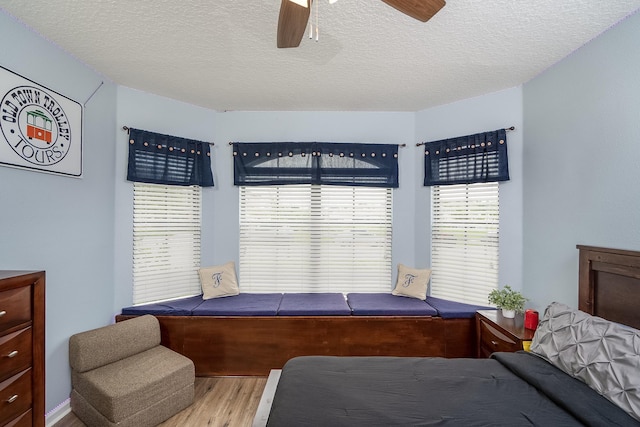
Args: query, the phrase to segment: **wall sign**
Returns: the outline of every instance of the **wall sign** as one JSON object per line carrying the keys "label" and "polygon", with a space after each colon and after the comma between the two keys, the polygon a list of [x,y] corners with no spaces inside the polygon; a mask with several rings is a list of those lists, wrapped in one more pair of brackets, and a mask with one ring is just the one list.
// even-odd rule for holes
{"label": "wall sign", "polygon": [[0,66],[0,164],[77,177],[82,176],[82,107],[79,103],[29,80]]}

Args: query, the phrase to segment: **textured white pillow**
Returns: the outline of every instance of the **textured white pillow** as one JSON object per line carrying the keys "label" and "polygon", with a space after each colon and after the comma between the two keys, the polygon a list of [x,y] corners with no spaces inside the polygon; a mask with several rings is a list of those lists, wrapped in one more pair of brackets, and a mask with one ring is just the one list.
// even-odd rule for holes
{"label": "textured white pillow", "polygon": [[234,262],[229,262],[222,265],[203,268],[199,269],[200,281],[203,293],[203,299],[207,299],[239,295],[239,289],[236,275]]}
{"label": "textured white pillow", "polygon": [[396,286],[392,293],[392,295],[416,298],[422,300],[426,300],[428,285],[432,270],[428,269],[416,269],[407,267],[402,264],[398,264],[398,273]]}
{"label": "textured white pillow", "polygon": [[636,419],[640,421],[640,331],[635,329],[572,309],[566,305],[555,302],[548,306],[535,334],[530,347],[531,352],[538,354],[569,375],[582,381]]}

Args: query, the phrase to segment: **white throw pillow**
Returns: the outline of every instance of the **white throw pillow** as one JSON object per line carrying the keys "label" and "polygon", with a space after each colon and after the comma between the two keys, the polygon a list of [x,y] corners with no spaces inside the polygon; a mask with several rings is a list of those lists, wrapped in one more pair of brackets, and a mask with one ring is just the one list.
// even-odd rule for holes
{"label": "white throw pillow", "polygon": [[396,286],[392,293],[392,295],[416,298],[422,300],[426,300],[428,285],[432,270],[430,269],[416,269],[407,267],[402,264],[398,264],[398,273]]}
{"label": "white throw pillow", "polygon": [[207,299],[239,295],[239,289],[236,275],[234,262],[229,262],[222,265],[203,268],[199,268],[199,274],[203,295],[203,299]]}

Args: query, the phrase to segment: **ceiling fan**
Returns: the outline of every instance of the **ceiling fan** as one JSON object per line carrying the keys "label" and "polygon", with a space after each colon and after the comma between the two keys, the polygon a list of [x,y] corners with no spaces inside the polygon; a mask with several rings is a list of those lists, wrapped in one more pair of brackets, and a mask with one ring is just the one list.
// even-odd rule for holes
{"label": "ceiling fan", "polygon": [[[298,47],[305,32],[310,13],[311,5],[314,0],[282,0],[279,16],[277,35],[277,48],[283,48]],[[420,21],[425,22],[435,15],[439,10],[445,6],[445,0],[382,0],[387,4],[395,8],[401,12]]]}

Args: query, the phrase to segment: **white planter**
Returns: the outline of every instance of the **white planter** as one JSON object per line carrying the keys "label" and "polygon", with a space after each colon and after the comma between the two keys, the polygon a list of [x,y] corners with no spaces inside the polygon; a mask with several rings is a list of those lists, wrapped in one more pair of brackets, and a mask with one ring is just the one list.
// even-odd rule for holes
{"label": "white planter", "polygon": [[505,318],[514,318],[515,316],[515,310],[510,310],[502,309],[502,316]]}

